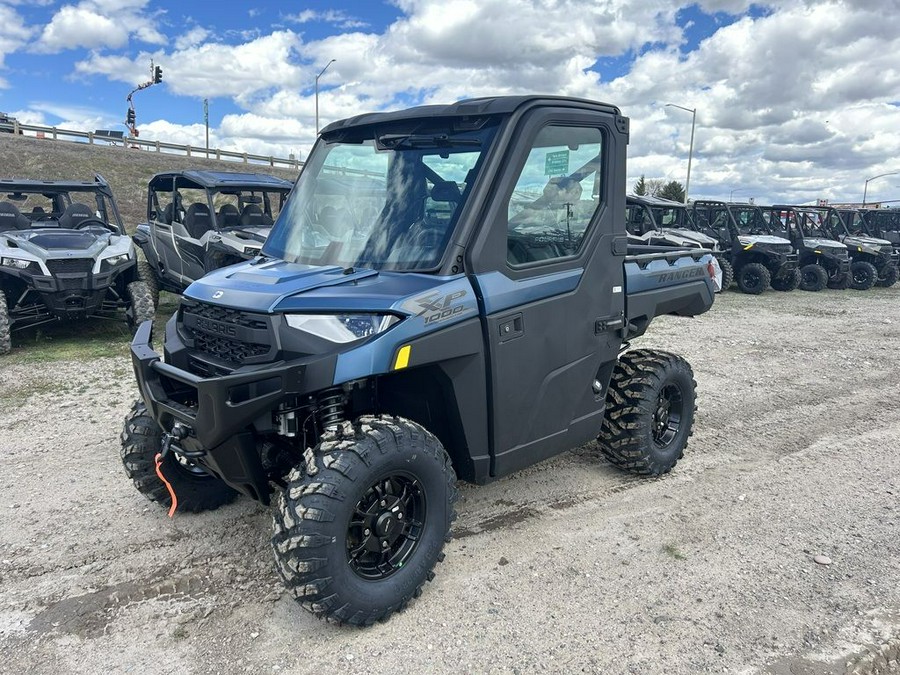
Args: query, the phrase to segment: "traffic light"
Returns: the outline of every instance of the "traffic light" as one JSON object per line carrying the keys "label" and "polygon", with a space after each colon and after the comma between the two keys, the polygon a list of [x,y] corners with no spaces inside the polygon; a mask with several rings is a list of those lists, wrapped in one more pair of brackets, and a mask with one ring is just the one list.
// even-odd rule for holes
{"label": "traffic light", "polygon": [[162,68],[159,66],[155,66],[153,74],[153,83],[156,84],[161,83],[163,76]]}
{"label": "traffic light", "polygon": [[136,119],[135,111],[132,107],[127,110],[126,120],[126,124],[131,127],[133,127],[135,123]]}

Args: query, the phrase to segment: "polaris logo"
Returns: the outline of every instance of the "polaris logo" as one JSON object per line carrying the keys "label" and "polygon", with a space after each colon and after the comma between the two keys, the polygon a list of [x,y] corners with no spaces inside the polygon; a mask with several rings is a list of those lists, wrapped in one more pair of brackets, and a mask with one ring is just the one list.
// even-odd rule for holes
{"label": "polaris logo", "polygon": [[237,333],[236,327],[226,323],[198,317],[196,319],[196,327],[205,332],[230,337],[235,337]]}
{"label": "polaris logo", "polygon": [[212,295],[212,299],[217,299],[221,298],[224,294],[224,290],[216,290]]}
{"label": "polaris logo", "polygon": [[699,267],[693,267],[688,269],[671,272],[665,272],[656,276],[659,284],[680,280],[684,280],[703,277],[707,275],[706,269]]}

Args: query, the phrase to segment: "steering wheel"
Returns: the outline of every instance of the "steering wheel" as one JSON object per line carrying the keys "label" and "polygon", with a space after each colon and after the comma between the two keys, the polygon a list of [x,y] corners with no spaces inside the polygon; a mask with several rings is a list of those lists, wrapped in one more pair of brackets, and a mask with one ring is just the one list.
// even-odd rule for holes
{"label": "steering wheel", "polygon": [[118,228],[114,225],[105,222],[98,218],[90,217],[81,221],[72,228],[76,230],[87,229],[91,227],[96,227],[98,226],[115,234],[119,234]]}

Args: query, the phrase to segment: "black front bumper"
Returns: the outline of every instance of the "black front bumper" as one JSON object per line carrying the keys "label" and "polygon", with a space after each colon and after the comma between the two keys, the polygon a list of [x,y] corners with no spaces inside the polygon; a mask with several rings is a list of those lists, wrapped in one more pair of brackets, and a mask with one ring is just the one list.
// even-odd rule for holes
{"label": "black front bumper", "polygon": [[[326,355],[238,368],[229,374],[202,377],[164,362],[152,346],[152,321],[140,324],[131,345],[132,362],[141,396],[151,417],[167,432],[178,422],[188,429],[188,434],[172,451],[189,453],[192,460],[239,491],[255,499],[268,503],[269,486],[258,450],[258,442],[264,434],[274,432],[273,413],[281,402],[325,389],[332,385],[337,355]],[[166,336],[182,348],[172,321]]]}
{"label": "black front bumper", "polygon": [[4,268],[4,273],[17,278],[23,283],[26,289],[38,294],[47,312],[61,319],[71,319],[89,316],[101,310],[107,298],[109,289],[115,285],[118,277],[135,266],[131,263],[104,270],[96,274],[89,272],[61,272],[49,276],[24,270],[11,270]]}
{"label": "black front bumper", "polygon": [[793,253],[773,253],[774,263],[771,269],[774,277],[781,278],[793,273],[799,267],[799,254]]}

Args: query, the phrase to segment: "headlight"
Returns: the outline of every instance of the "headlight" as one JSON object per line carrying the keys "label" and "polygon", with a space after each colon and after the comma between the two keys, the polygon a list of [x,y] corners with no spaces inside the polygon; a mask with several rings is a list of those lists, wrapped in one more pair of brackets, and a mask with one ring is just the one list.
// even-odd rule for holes
{"label": "headlight", "polygon": [[33,261],[7,257],[3,257],[0,261],[0,265],[15,269],[23,270],[27,269],[34,264]]}
{"label": "headlight", "polygon": [[399,318],[393,315],[375,314],[345,314],[337,315],[287,314],[285,316],[288,326],[335,343],[346,343],[383,332],[398,322]]}
{"label": "headlight", "polygon": [[130,259],[130,254],[126,253],[122,254],[103,259],[103,263],[105,263],[111,266],[114,266],[127,261]]}

